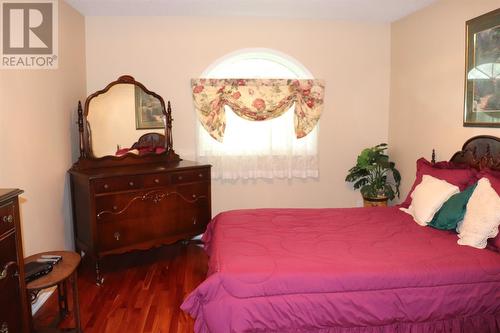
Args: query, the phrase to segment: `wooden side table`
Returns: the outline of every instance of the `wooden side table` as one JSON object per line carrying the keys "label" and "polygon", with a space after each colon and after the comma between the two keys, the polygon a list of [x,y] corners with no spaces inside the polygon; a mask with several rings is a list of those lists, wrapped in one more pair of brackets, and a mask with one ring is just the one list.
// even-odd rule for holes
{"label": "wooden side table", "polygon": [[28,283],[26,287],[28,292],[28,296],[35,294],[40,290],[57,286],[58,294],[58,299],[60,319],[61,320],[68,314],[67,283],[70,277],[72,281],[73,301],[73,309],[75,324],[76,327],[71,332],[82,333],[80,320],[78,291],[77,280],[77,268],[81,260],[80,255],[74,252],[66,251],[52,251],[36,254],[26,258],[25,259],[25,263],[36,261],[38,259],[43,255],[58,255],[62,256],[62,260],[57,264],[53,266],[53,270],[48,274],[42,277]]}

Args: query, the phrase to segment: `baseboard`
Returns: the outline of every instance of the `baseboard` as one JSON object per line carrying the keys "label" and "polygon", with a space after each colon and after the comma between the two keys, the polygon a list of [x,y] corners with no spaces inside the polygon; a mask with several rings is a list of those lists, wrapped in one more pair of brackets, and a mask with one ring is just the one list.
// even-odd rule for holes
{"label": "baseboard", "polygon": [[37,298],[35,302],[31,304],[32,314],[34,315],[43,305],[53,293],[56,289],[55,285],[54,287],[46,289],[40,291]]}

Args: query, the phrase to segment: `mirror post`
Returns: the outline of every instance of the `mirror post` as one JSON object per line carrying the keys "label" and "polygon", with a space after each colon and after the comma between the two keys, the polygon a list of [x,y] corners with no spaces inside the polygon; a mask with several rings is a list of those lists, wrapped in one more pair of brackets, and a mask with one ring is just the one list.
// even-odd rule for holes
{"label": "mirror post", "polygon": [[172,128],[172,120],[173,122],[171,111],[171,104],[168,100],[167,105],[166,125],[165,128],[165,139],[166,151],[169,152],[173,149]]}
{"label": "mirror post", "polygon": [[85,155],[84,140],[84,130],[83,111],[81,103],[79,100],[78,105],[78,111],[77,109],[78,117],[78,121],[79,139],[80,143],[79,141],[80,158],[84,158],[86,154]]}

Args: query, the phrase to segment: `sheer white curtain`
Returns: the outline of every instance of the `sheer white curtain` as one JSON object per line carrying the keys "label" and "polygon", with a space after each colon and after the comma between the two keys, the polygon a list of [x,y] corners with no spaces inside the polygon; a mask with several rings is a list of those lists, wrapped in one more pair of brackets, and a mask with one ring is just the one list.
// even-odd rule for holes
{"label": "sheer white curtain", "polygon": [[[280,117],[265,121],[251,121],[243,119],[235,114],[230,107],[226,106],[226,126],[223,143],[219,142],[212,138],[199,122],[197,122],[197,161],[212,165],[212,178],[218,179],[287,178],[298,178],[319,177],[317,147],[318,126],[304,138],[297,139],[294,131],[293,120],[293,107]],[[271,51],[259,51],[241,52],[235,55],[227,57],[205,72],[201,77],[212,78],[281,78],[308,79],[313,77],[303,66],[287,57]]]}

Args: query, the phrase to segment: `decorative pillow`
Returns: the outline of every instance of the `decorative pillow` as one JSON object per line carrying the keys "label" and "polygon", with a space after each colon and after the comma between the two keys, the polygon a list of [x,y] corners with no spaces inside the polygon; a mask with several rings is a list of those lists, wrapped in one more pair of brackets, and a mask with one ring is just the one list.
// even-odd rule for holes
{"label": "decorative pillow", "polygon": [[417,159],[416,179],[408,195],[405,200],[401,205],[401,207],[407,208],[411,205],[412,198],[411,196],[417,185],[421,183],[423,175],[429,175],[439,179],[444,180],[451,184],[458,186],[461,191],[474,184],[477,180],[476,176],[477,172],[476,170],[462,165],[455,164],[451,162],[438,162],[433,164],[424,158]]}
{"label": "decorative pillow", "polygon": [[434,216],[432,220],[428,225],[437,229],[446,230],[455,230],[457,226],[458,222],[463,221],[466,210],[466,207],[469,200],[476,187],[476,183],[463,191],[459,193],[455,194],[446,201],[438,212]]}
{"label": "decorative pillow", "polygon": [[[487,169],[483,169],[478,175],[478,178],[483,178],[481,177],[487,178],[490,182],[492,186],[492,188],[496,191],[499,196],[500,194],[500,171]],[[488,245],[494,250],[496,250],[500,252],[500,225],[499,227],[499,232],[495,238],[491,239],[488,240]]]}
{"label": "decorative pillow", "polygon": [[408,209],[404,208],[399,208],[403,211],[413,216],[416,223],[423,226],[427,225],[432,220],[434,215],[451,196],[459,192],[459,188],[443,180],[438,179],[428,175],[423,175],[421,183],[416,186],[415,190],[411,193],[412,201],[410,206]]}
{"label": "decorative pillow", "polygon": [[477,179],[486,178],[489,180],[492,187],[500,196],[500,171],[488,169],[483,169],[485,170],[481,170],[477,175]]}
{"label": "decorative pillow", "polygon": [[498,233],[498,229],[500,224],[500,197],[492,187],[490,181],[486,178],[481,178],[467,205],[467,210],[463,221],[458,224],[457,230],[459,234],[458,244],[463,245],[467,245],[481,249],[486,247],[487,239],[495,237]]}

